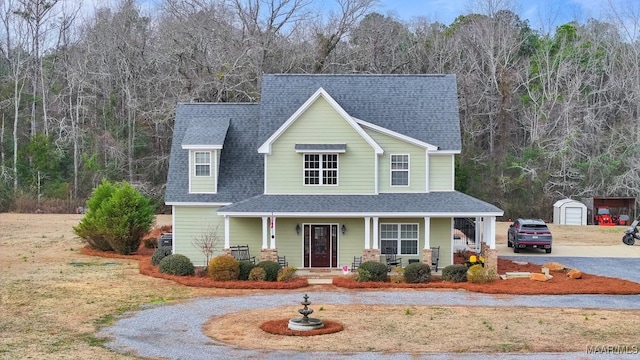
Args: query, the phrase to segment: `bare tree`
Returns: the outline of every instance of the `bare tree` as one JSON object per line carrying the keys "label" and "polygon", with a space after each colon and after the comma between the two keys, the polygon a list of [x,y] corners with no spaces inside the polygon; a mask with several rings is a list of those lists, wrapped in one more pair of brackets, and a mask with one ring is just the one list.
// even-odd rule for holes
{"label": "bare tree", "polygon": [[216,225],[214,228],[209,227],[198,236],[194,237],[192,241],[192,246],[199,248],[205,257],[205,267],[209,265],[209,263],[213,256],[216,251],[221,248],[222,244],[222,238],[218,235],[219,225]]}

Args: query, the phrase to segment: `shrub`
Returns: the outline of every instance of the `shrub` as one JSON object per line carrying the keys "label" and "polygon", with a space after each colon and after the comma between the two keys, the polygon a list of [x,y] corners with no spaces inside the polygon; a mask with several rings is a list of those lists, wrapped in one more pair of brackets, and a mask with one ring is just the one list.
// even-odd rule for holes
{"label": "shrub", "polygon": [[252,263],[248,261],[242,261],[238,262],[239,266],[239,270],[238,279],[241,280],[247,280],[249,279],[249,275],[252,269],[255,268],[255,264]]}
{"label": "shrub", "polygon": [[356,281],[361,282],[374,281],[383,282],[387,280],[387,275],[388,269],[386,265],[380,262],[374,261],[366,261],[361,264],[357,269],[358,273]]}
{"label": "shrub", "polygon": [[467,275],[467,280],[470,282],[480,284],[486,283],[495,280],[495,271],[484,268],[482,264],[476,264],[468,268]]}
{"label": "shrub", "polygon": [[186,256],[178,254],[175,254],[164,257],[160,262],[159,265],[159,271],[166,274],[182,276],[193,275],[195,274],[195,269],[191,261]]}
{"label": "shrub", "polygon": [[468,268],[462,264],[457,265],[450,265],[446,267],[442,270],[442,280],[446,281],[459,282],[467,282],[467,277],[466,273]]}
{"label": "shrub", "polygon": [[248,280],[253,281],[264,281],[266,278],[266,272],[264,268],[255,266],[251,271],[250,271]]}
{"label": "shrub", "polygon": [[172,247],[161,246],[155,250],[151,258],[152,265],[158,265],[161,261],[161,260],[167,256],[171,255],[172,251]]}
{"label": "shrub", "polygon": [[418,262],[420,263],[413,263],[407,265],[404,271],[404,277],[407,283],[425,283],[430,281],[431,275],[431,270],[430,266],[424,263]]}
{"label": "shrub", "polygon": [[261,261],[255,266],[258,267],[263,268],[265,271],[265,280],[268,281],[277,281],[278,275],[278,273],[281,268],[280,264],[278,262],[272,261]]}
{"label": "shrub", "polygon": [[237,280],[239,276],[239,266],[238,262],[234,257],[225,254],[216,257],[211,260],[208,265],[208,271],[209,275],[213,280],[218,281],[226,281]]}
{"label": "shrub", "polygon": [[[74,232],[91,246],[100,250],[113,250],[123,255],[127,255],[137,251],[142,241],[142,237],[149,231],[154,219],[154,207],[150,205],[149,200],[126,182],[112,184],[106,180],[94,191],[87,203],[89,209],[78,226],[74,227]],[[106,249],[108,243],[111,249]]]}
{"label": "shrub", "polygon": [[395,267],[391,269],[390,281],[393,283],[402,283],[406,280],[405,279],[404,275],[405,269],[404,269],[400,267]]}
{"label": "shrub", "polygon": [[284,282],[292,280],[295,276],[296,268],[292,266],[287,266],[279,270],[277,278],[277,281],[282,282]]}
{"label": "shrub", "polygon": [[144,247],[150,249],[159,247],[158,246],[158,239],[156,238],[146,238],[148,239],[144,239]]}

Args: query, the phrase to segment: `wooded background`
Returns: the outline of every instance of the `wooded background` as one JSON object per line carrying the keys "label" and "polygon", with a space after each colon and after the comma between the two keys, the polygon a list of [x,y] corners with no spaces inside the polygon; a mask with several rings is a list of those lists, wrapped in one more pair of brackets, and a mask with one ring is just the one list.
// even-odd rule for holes
{"label": "wooded background", "polygon": [[162,205],[176,102],[240,102],[259,101],[261,74],[270,73],[457,74],[459,92],[463,150],[457,161],[456,189],[490,202],[505,210],[505,217],[534,216],[550,219],[553,201],[567,197],[618,196],[638,197],[640,159],[640,44],[637,37],[640,14],[628,9],[610,7],[607,18],[569,22],[547,33],[533,29],[509,7],[510,1],[478,0],[475,12],[461,15],[449,26],[420,17],[407,21],[375,12],[376,0],[336,0],[334,11],[317,11],[311,0],[163,0],[151,14],[144,14],[134,0],[121,0],[114,6],[96,9],[90,15],[61,0],[0,0],[0,211],[68,211],[83,203],[102,178],[127,181]]}

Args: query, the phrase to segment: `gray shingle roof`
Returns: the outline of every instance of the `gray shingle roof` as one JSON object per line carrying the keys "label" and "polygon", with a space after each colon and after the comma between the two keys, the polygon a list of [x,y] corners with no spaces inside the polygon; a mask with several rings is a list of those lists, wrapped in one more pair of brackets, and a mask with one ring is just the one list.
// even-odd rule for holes
{"label": "gray shingle roof", "polygon": [[439,147],[442,150],[461,150],[459,114],[456,81],[455,75],[314,75],[292,74],[263,75],[260,126],[260,144],[265,141],[315,92],[321,87],[344,108],[347,113],[357,118]]}
{"label": "gray shingle roof", "polygon": [[375,195],[259,195],[219,209],[219,213],[233,215],[252,214],[309,214],[307,215],[332,213],[368,215],[395,213],[418,214],[422,216],[465,216],[474,216],[487,215],[501,216],[504,212],[495,206],[460,192],[455,191],[451,192],[411,193],[387,193]]}
{"label": "gray shingle roof", "polygon": [[223,146],[230,122],[230,118],[226,117],[224,118],[195,118],[191,121],[189,123],[183,139],[182,140],[182,146],[201,145],[212,145]]}
{"label": "gray shingle roof", "polygon": [[[200,103],[179,103],[177,107],[165,197],[165,202],[169,203],[178,202],[211,202],[228,203],[238,201],[262,193],[263,175],[262,156],[257,153],[258,144],[257,139],[257,124],[260,108],[258,104]],[[191,122],[198,124],[224,125],[228,123],[224,145],[220,160],[218,194],[188,194],[188,151],[181,148]],[[221,135],[220,130],[211,133]]]}

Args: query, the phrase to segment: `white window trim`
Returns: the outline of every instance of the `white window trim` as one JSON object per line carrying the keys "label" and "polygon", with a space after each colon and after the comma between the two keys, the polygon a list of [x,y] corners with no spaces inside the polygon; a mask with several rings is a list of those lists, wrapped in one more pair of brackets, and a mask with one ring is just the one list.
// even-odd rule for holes
{"label": "white window trim", "polygon": [[[316,187],[335,187],[339,185],[339,178],[340,158],[339,154],[334,152],[330,153],[304,153],[302,157],[303,166],[302,167],[302,180],[303,186]],[[317,169],[319,172],[319,184],[306,184],[305,179],[305,171],[307,170],[305,166],[305,157],[308,155],[319,155],[319,163],[320,167]],[[336,184],[324,184],[324,179],[323,172],[324,168],[322,167],[323,163],[323,157],[326,155],[336,155]]]}
{"label": "white window trim", "polygon": [[[379,247],[382,252],[382,241],[384,240],[388,241],[393,240],[397,241],[397,255],[402,256],[418,256],[420,251],[419,243],[420,239],[420,234],[419,223],[379,223],[378,229],[379,237]],[[412,239],[403,239],[401,236],[401,225],[415,225],[417,229],[416,233],[418,238]],[[401,240],[416,240],[416,249],[417,253],[411,254],[401,254]],[[382,235],[382,229],[381,231],[383,225],[395,225],[397,230],[397,238],[393,239],[383,238]]]}
{"label": "white window trim", "polygon": [[[391,187],[409,187],[411,182],[410,179],[410,166],[411,168],[410,154],[390,154],[389,160],[390,179],[390,183],[389,183]],[[407,168],[406,170],[402,169],[403,170],[393,169],[393,162],[392,160],[394,156],[407,156]],[[406,171],[407,173],[407,184],[405,185],[394,185],[393,182],[393,176],[392,176],[394,171],[398,172],[401,171]]]}
{"label": "white window trim", "polygon": [[[211,151],[194,151],[193,154],[193,176],[196,177],[211,177],[212,175],[212,163],[213,155]],[[209,162],[207,163],[198,163],[197,160],[197,154],[199,153],[207,153],[209,156]],[[198,166],[204,166],[202,165],[206,165],[210,168],[209,169],[208,175],[198,175],[196,170]]]}

